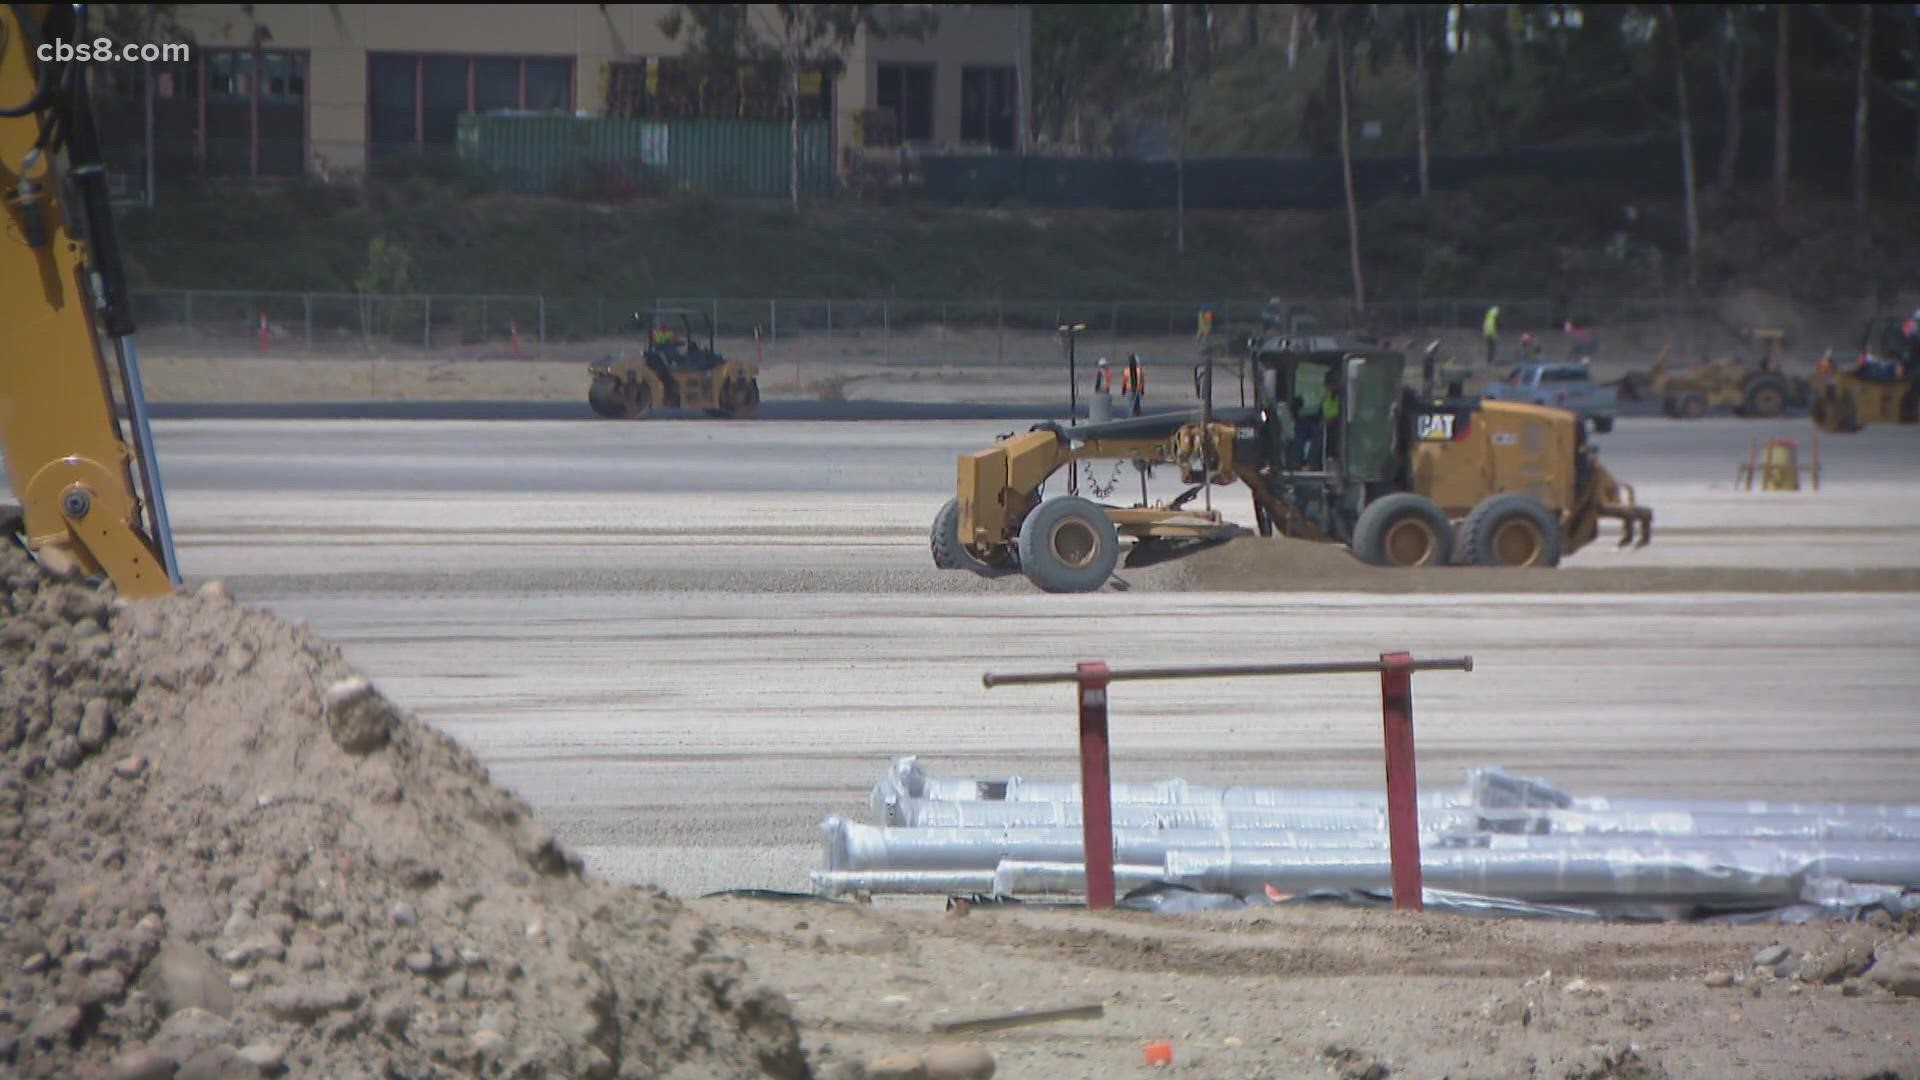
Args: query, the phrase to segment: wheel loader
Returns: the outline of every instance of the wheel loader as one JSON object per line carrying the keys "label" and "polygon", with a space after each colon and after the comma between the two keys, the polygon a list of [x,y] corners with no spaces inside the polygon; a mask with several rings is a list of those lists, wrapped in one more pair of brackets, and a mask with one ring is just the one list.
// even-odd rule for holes
{"label": "wheel loader", "polygon": [[56,573],[109,578],[120,595],[135,600],[170,595],[180,583],[134,341],[134,323],[112,216],[108,186],[83,61],[42,61],[39,51],[54,42],[90,40],[87,5],[0,5],[0,237],[0,440],[16,505],[0,505],[0,543],[21,540],[38,561]]}
{"label": "wheel loader", "polygon": [[1911,316],[1872,319],[1861,338],[1856,361],[1846,369],[1835,364],[1829,354],[1816,367],[1811,416],[1817,428],[1825,433],[1852,434],[1871,424],[1920,424],[1920,311]]}
{"label": "wheel loader", "polygon": [[[704,410],[709,416],[742,419],[755,415],[760,402],[757,365],[724,357],[715,349],[713,325],[704,312],[706,346],[697,341],[690,320],[691,311],[658,311],[651,320],[636,312],[634,320],[648,336],[640,357],[607,357],[589,366],[588,404],[598,416],[614,419],[639,419],[658,408]],[[670,330],[669,317],[678,317],[679,331]]]}
{"label": "wheel loader", "polygon": [[[1340,544],[1363,562],[1386,567],[1444,566],[1549,567],[1595,539],[1603,517],[1624,522],[1622,545],[1650,542],[1653,512],[1604,469],[1575,414],[1550,407],[1436,393],[1431,381],[1419,391],[1403,385],[1404,356],[1363,343],[1321,336],[1266,339],[1253,353],[1254,406],[1214,410],[1209,365],[1195,370],[1200,410],[1068,427],[1049,421],[957,459],[956,495],[936,515],[929,538],[935,566],[990,576],[1022,574],[1043,591],[1067,593],[1104,588],[1121,559],[1123,539],[1133,541],[1125,565],[1142,566],[1185,556],[1250,532],[1215,511],[1190,505],[1209,486],[1247,486],[1258,533]],[[1047,499],[1044,488],[1056,474],[1097,458],[1174,467],[1188,490],[1162,505],[1109,506],[1071,494]]]}

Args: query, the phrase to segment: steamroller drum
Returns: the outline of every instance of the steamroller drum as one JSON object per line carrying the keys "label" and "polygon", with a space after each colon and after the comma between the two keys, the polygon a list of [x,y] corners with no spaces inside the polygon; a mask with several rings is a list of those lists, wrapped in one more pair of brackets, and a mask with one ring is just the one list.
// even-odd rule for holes
{"label": "steamroller drum", "polygon": [[757,379],[748,379],[735,383],[729,396],[727,408],[730,416],[737,419],[747,419],[755,415],[761,400]]}
{"label": "steamroller drum", "polygon": [[1412,493],[1397,493],[1385,497],[1367,506],[1356,523],[1352,547],[1353,553],[1363,561],[1376,566],[1399,567],[1444,566],[1451,562],[1454,536],[1453,526],[1443,510],[1430,499]]}
{"label": "steamroller drum", "polygon": [[625,415],[621,401],[618,383],[614,379],[603,377],[596,377],[589,386],[588,401],[591,408],[597,415],[607,418],[621,418]]}
{"label": "steamroller drum", "polygon": [[984,577],[999,577],[1009,572],[975,558],[961,542],[958,534],[959,514],[958,499],[948,501],[935,517],[930,533],[930,544],[934,565],[941,570],[967,570]]}
{"label": "steamroller drum", "polygon": [[1469,513],[1465,526],[1466,550],[1462,561],[1469,565],[1493,567],[1557,567],[1562,554],[1562,537],[1559,524],[1554,515],[1534,497],[1517,493],[1505,493],[1485,499]]}
{"label": "steamroller drum", "polygon": [[1760,377],[1749,381],[1745,388],[1744,415],[1762,418],[1777,418],[1784,412],[1789,396],[1788,387],[1782,381],[1769,377]]}
{"label": "steamroller drum", "polygon": [[1018,540],[1019,562],[1027,577],[1042,590],[1055,593],[1092,592],[1102,588],[1110,579],[1120,557],[1121,543],[1114,523],[1099,506],[1087,500],[1070,496],[1041,503],[1022,523]]}

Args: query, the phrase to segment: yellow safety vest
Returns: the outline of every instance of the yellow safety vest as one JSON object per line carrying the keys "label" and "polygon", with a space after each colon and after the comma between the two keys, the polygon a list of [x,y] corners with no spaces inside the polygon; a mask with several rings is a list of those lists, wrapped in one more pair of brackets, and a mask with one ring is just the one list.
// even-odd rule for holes
{"label": "yellow safety vest", "polygon": [[1323,398],[1322,405],[1322,414],[1323,420],[1329,421],[1338,420],[1340,408],[1337,392],[1329,390]]}

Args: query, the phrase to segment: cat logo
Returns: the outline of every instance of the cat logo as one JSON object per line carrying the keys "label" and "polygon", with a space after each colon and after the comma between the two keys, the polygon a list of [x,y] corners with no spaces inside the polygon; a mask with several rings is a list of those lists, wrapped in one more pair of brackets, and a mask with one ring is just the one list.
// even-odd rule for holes
{"label": "cat logo", "polygon": [[1417,417],[1417,428],[1418,438],[1423,441],[1450,441],[1454,438],[1456,415],[1449,413],[1440,414],[1422,414]]}

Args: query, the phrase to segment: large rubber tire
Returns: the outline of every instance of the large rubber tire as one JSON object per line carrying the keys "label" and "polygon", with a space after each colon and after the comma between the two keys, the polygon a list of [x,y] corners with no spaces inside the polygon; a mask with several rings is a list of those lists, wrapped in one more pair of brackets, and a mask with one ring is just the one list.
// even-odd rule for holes
{"label": "large rubber tire", "polygon": [[1464,530],[1466,545],[1463,562],[1469,565],[1493,567],[1557,567],[1562,555],[1563,542],[1559,524],[1551,512],[1534,497],[1517,493],[1506,493],[1488,497],[1470,512]]}
{"label": "large rubber tire", "polygon": [[1707,399],[1703,395],[1696,393],[1688,393],[1679,396],[1675,402],[1675,410],[1674,415],[1682,419],[1698,419],[1704,417],[1708,409]]}
{"label": "large rubber tire", "polygon": [[1366,506],[1356,523],[1352,549],[1357,558],[1372,565],[1394,567],[1445,566],[1451,561],[1454,537],[1453,526],[1443,510],[1431,499],[1405,492],[1389,495]]}
{"label": "large rubber tire", "polygon": [[930,547],[934,565],[941,570],[967,570],[984,577],[1001,577],[1008,572],[992,566],[974,557],[961,543],[958,533],[959,509],[957,498],[948,501],[936,515],[930,531]]}
{"label": "large rubber tire", "polygon": [[1019,564],[1029,580],[1044,591],[1055,593],[1093,592],[1103,587],[1111,577],[1120,557],[1120,540],[1113,522],[1097,504],[1071,495],[1041,503],[1022,523],[1018,541]]}
{"label": "large rubber tire", "polygon": [[1744,415],[1770,419],[1779,417],[1784,411],[1790,396],[1789,388],[1783,381],[1769,376],[1761,376],[1750,380],[1745,388]]}
{"label": "large rubber tire", "polygon": [[1592,422],[1592,430],[1597,434],[1607,434],[1613,431],[1615,422],[1613,417],[1593,417]]}

